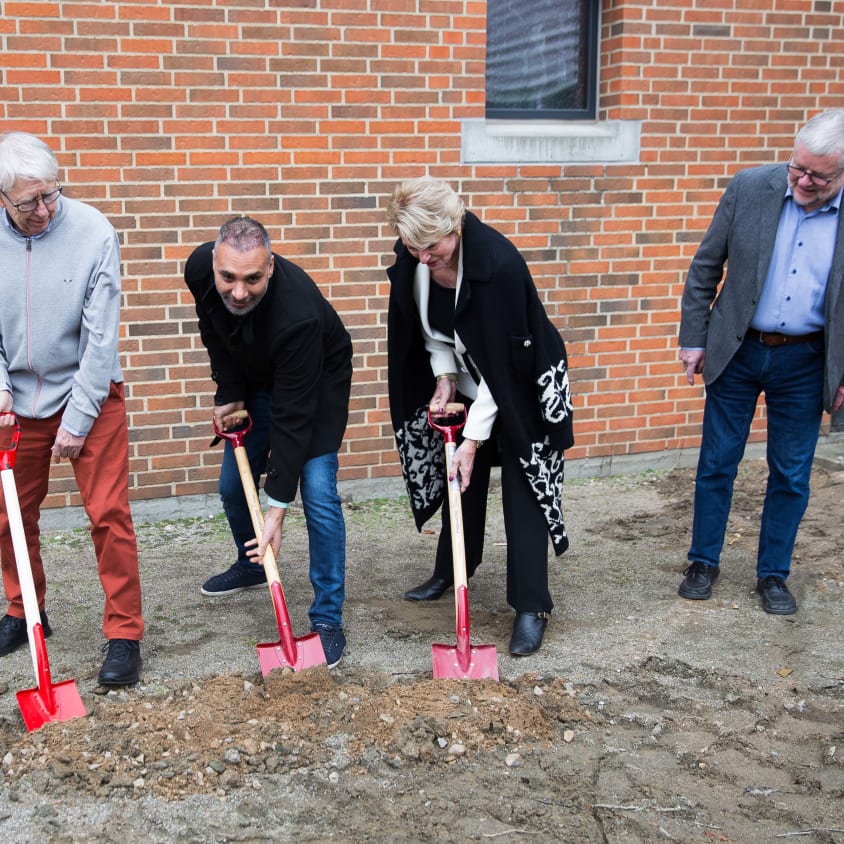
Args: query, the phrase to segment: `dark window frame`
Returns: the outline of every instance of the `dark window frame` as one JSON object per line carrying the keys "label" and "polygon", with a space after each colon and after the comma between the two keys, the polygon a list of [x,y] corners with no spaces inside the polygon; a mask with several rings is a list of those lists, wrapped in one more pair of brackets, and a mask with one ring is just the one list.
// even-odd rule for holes
{"label": "dark window frame", "polygon": [[[584,47],[585,58],[583,62],[585,72],[583,106],[578,108],[560,108],[556,109],[492,107],[486,105],[485,116],[487,120],[551,120],[558,121],[595,120],[597,113],[597,95],[600,34],[600,3],[596,0],[578,0],[588,7],[585,11],[587,34]],[[489,97],[489,77],[486,78],[486,93]],[[489,29],[487,29],[487,43],[489,46]],[[489,11],[486,25],[489,27]]]}

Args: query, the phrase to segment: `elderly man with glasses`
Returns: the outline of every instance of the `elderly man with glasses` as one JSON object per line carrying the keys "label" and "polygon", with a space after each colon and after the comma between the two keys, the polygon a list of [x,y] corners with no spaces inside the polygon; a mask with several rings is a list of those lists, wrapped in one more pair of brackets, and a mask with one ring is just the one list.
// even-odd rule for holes
{"label": "elderly man with glasses", "polygon": [[691,547],[679,594],[690,600],[708,600],[718,574],[733,487],[760,393],[766,394],[768,476],[757,553],[756,587],[763,611],[783,615],[796,613],[797,601],[786,585],[798,528],[809,499],[811,469],[824,409],[834,414],[844,406],[844,225],[841,220],[844,182],[844,109],[817,114],[798,132],[789,163],[762,166],[739,172],[728,185],[688,272],[681,306],[680,357],[690,385],[701,372],[706,388],[702,437],[696,480]]}
{"label": "elderly man with glasses", "polygon": [[[0,427],[19,423],[21,433],[15,460],[16,484],[44,634],[52,634],[45,610],[46,580],[40,552],[39,529],[40,506],[47,493],[51,460],[69,459],[90,522],[99,575],[105,595],[103,623],[106,656],[98,677],[103,686],[137,683],[142,664],[139,645],[143,632],[137,546],[128,497],[128,437],[122,374],[118,354],[120,303],[120,260],[117,234],[102,214],[91,206],[63,196],[55,156],[47,144],[26,132],[7,132],[0,136],[0,303]],[[27,629],[5,502],[0,510],[0,557],[8,610],[0,620],[0,657],[27,643]]]}

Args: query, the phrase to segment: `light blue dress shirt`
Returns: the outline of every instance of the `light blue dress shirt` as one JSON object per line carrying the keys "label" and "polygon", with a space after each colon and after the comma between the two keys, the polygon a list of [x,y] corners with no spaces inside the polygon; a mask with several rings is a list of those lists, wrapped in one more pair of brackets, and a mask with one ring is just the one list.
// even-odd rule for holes
{"label": "light blue dress shirt", "polygon": [[824,303],[838,228],[838,214],[844,188],[829,202],[820,208],[808,213],[794,201],[789,187],[779,221],[774,248],[764,286],[751,326],[754,330],[792,335],[801,335],[824,329]]}

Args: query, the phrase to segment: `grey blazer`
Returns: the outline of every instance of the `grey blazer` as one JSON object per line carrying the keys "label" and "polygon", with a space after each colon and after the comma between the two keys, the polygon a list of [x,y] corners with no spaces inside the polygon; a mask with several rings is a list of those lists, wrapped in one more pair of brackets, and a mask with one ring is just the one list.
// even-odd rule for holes
{"label": "grey blazer", "polygon": [[[703,375],[704,383],[709,384],[721,374],[740,346],[748,330],[763,288],[773,249],[779,217],[787,188],[787,171],[784,163],[743,170],[731,180],[718,205],[709,227],[690,265],[681,302],[680,346],[686,348],[706,348]],[[842,290],[844,275],[844,226],[840,220],[843,208],[839,212],[838,232],[825,299],[825,347],[824,408],[829,411],[839,385],[844,384],[844,295]]]}

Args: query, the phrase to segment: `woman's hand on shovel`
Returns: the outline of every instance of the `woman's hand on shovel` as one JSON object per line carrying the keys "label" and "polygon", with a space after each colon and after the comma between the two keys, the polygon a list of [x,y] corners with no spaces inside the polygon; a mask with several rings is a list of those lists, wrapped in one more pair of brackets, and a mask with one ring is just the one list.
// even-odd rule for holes
{"label": "woman's hand on shovel", "polygon": [[273,555],[277,558],[280,551],[282,536],[282,527],[285,514],[285,508],[275,507],[270,507],[264,519],[264,523],[260,541],[256,538],[246,543],[247,555],[253,562],[261,563],[268,547],[272,549]]}
{"label": "woman's hand on shovel", "polygon": [[465,439],[455,451],[452,463],[452,476],[447,480],[452,481],[454,473],[458,476],[460,484],[460,493],[465,492],[469,485],[474,464],[475,454],[477,447],[476,443],[472,440]]}
{"label": "woman's hand on shovel", "polygon": [[455,400],[457,391],[455,383],[448,377],[442,376],[437,380],[436,389],[429,403],[432,414],[440,414],[444,413],[447,405]]}

